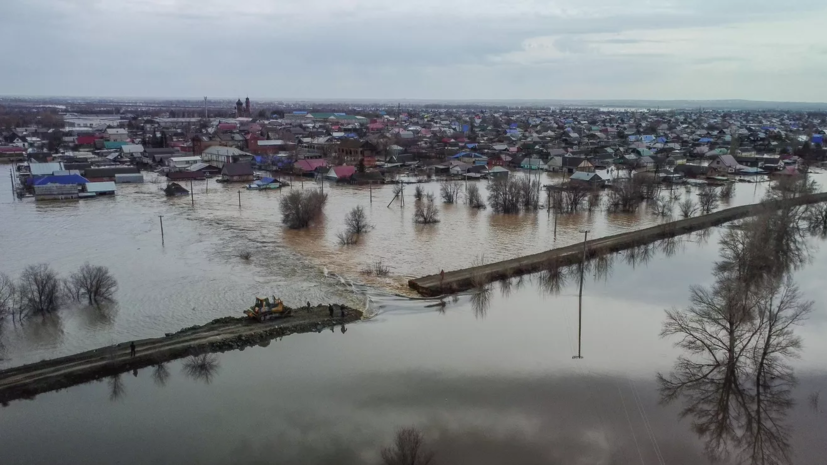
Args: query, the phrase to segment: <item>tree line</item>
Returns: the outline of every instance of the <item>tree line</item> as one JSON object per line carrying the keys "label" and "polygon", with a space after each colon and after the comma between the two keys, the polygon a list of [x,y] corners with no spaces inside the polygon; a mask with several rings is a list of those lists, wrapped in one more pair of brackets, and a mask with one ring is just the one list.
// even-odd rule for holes
{"label": "tree line", "polygon": [[86,300],[92,306],[112,301],[118,285],[116,280],[105,266],[96,266],[86,263],[67,278],[63,278],[47,264],[27,265],[16,281],[4,273],[0,273],[0,327],[9,316],[15,322],[23,322],[35,316],[44,316],[58,312],[65,303],[72,301],[78,302]]}

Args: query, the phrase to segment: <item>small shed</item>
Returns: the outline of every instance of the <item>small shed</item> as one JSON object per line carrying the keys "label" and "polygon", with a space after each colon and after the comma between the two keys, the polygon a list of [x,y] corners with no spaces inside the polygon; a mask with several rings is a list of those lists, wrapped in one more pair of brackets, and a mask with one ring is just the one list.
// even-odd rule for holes
{"label": "small shed", "polygon": [[336,181],[344,181],[349,180],[355,173],[357,169],[353,166],[337,166],[333,167],[326,173],[325,178]]}
{"label": "small shed", "polygon": [[189,194],[189,191],[177,183],[173,182],[168,184],[164,190],[166,196],[172,197],[173,196],[184,196]]}

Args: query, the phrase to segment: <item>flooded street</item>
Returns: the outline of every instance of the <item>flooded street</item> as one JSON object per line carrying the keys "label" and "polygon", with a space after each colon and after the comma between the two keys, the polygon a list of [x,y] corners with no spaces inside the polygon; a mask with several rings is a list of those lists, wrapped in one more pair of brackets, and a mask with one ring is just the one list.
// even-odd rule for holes
{"label": "flooded street", "polygon": [[[684,397],[673,403],[662,403],[656,376],[669,373],[683,352],[672,339],[658,337],[665,319],[664,309],[688,306],[690,284],[711,285],[721,227],[707,235],[693,234],[676,243],[613,256],[609,270],[595,279],[591,269],[584,285],[581,359],[572,359],[578,349],[578,282],[574,273],[562,282],[551,282],[540,274],[494,286],[483,297],[466,295],[447,300],[445,309],[425,307],[432,301],[412,301],[397,297],[374,295],[374,319],[319,334],[292,335],[263,347],[217,355],[216,363],[205,370],[194,370],[184,361],[39,396],[33,401],[15,401],[0,410],[0,427],[5,441],[0,457],[4,463],[157,463],[246,464],[269,463],[374,463],[397,427],[416,426],[426,435],[440,463],[708,464],[704,451],[711,437],[692,432],[693,414],[681,419],[680,410],[693,402]],[[827,413],[818,396],[827,394],[827,341],[822,337],[827,327],[827,294],[821,277],[827,272],[827,247],[820,240],[811,240],[812,261],[793,275],[805,298],[817,302],[806,324],[794,328],[804,342],[800,358],[789,360],[798,381],[791,394],[792,403],[767,408],[787,428],[781,431],[768,424],[769,433],[778,432],[795,464],[820,463],[827,434]]]}

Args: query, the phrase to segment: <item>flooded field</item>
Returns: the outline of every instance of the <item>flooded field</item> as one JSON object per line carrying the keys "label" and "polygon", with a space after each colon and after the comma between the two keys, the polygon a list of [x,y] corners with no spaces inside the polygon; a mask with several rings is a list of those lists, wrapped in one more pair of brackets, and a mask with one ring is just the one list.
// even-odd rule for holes
{"label": "flooded field", "polygon": [[[413,184],[405,189],[405,207],[398,201],[387,207],[393,197],[392,186],[359,187],[324,185],[329,197],[323,218],[306,231],[291,231],[282,227],[279,209],[280,191],[252,192],[241,189],[239,209],[239,185],[224,186],[211,181],[194,182],[194,208],[189,197],[165,198],[160,191],[164,184],[149,173],[146,185],[120,185],[117,197],[77,202],[36,202],[32,199],[14,200],[8,178],[0,176],[0,200],[0,271],[16,277],[26,265],[47,262],[65,277],[86,262],[108,267],[119,283],[116,304],[104,309],[74,308],[64,310],[55,318],[20,329],[7,328],[0,366],[10,366],[143,337],[152,337],[233,313],[250,304],[253,295],[276,294],[290,304],[341,302],[365,308],[370,293],[409,293],[406,283],[409,278],[468,266],[476,260],[495,261],[541,251],[581,241],[581,228],[591,228],[593,238],[651,225],[667,219],[653,216],[643,207],[635,214],[611,214],[601,211],[558,216],[556,239],[554,233],[554,216],[542,211],[536,214],[496,215],[489,210],[477,211],[461,203],[450,205],[440,204],[440,224],[423,226],[413,224]],[[360,204],[376,227],[357,245],[342,248],[335,239],[349,210]],[[766,184],[737,184],[734,196],[721,207],[752,203],[762,198]],[[380,260],[391,269],[388,278],[365,277],[360,271]],[[322,187],[315,182],[296,180],[292,189]],[[439,199],[438,182],[422,185]],[[163,215],[166,242],[162,247],[159,215]],[[542,172],[544,184],[560,179]],[[478,182],[485,197],[487,182]],[[245,251],[251,254],[250,260],[242,258]]]}
{"label": "flooded field", "polygon": [[[689,390],[668,403],[657,375],[669,376],[679,368],[679,358],[692,355],[674,345],[680,338],[659,336],[666,319],[665,309],[687,307],[692,284],[711,285],[722,227],[705,235],[695,234],[676,241],[613,256],[609,263],[588,270],[582,298],[582,359],[572,359],[578,352],[578,281],[575,273],[559,281],[540,274],[494,286],[486,293],[447,299],[445,307],[426,307],[434,301],[416,301],[373,293],[374,319],[323,333],[288,336],[263,347],[222,354],[200,369],[187,360],[37,397],[34,401],[15,401],[0,410],[0,429],[5,437],[0,459],[4,463],[84,463],[89,464],[190,463],[213,464],[236,463],[377,463],[380,449],[390,443],[395,428],[414,425],[424,433],[439,463],[709,464],[707,451],[723,444],[734,451],[723,463],[777,463],[768,459],[787,456],[794,464],[820,464],[827,435],[824,397],[827,393],[827,341],[822,337],[827,327],[827,295],[822,278],[827,271],[827,247],[819,239],[809,239],[811,260],[793,275],[803,297],[816,303],[806,323],[793,328],[804,344],[799,356],[783,359],[797,380],[787,393],[743,401],[766,413],[754,436],[733,436],[743,411],[717,400],[728,398],[733,385],[749,385],[748,373],[738,371],[730,384],[699,383],[700,396]],[[744,451],[770,454],[763,460],[741,461]]]}

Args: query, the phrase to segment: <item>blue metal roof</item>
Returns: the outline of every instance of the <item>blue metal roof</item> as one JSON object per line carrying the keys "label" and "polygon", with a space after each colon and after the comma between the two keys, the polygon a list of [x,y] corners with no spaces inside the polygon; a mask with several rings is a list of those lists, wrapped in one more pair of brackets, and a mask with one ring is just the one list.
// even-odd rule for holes
{"label": "blue metal roof", "polygon": [[712,139],[710,138],[701,138],[700,140],[699,138],[699,142],[704,143],[712,142]]}
{"label": "blue metal roof", "polygon": [[510,126],[510,128],[518,128],[518,124],[516,123],[511,123]]}
{"label": "blue metal roof", "polygon": [[89,182],[86,178],[76,174],[60,176],[47,176],[36,180],[34,184],[36,186],[41,186],[49,184],[73,185],[81,184],[85,184]]}

